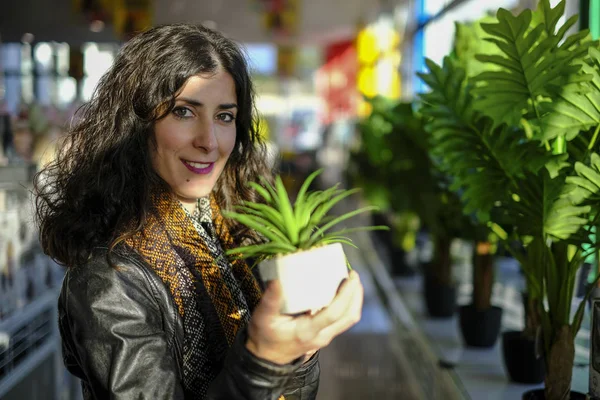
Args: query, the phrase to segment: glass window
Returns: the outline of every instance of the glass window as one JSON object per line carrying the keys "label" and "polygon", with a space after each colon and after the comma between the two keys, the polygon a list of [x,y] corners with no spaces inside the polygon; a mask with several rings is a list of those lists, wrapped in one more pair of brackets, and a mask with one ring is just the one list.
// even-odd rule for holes
{"label": "glass window", "polygon": [[42,105],[50,105],[54,103],[55,93],[55,78],[50,76],[39,76],[35,83],[36,87],[36,102]]}
{"label": "glass window", "polygon": [[69,69],[70,65],[70,61],[69,56],[70,48],[67,43],[55,43],[54,46],[56,54],[56,71],[58,75],[63,76],[68,76]]}
{"label": "glass window", "polygon": [[35,97],[34,92],[34,80],[32,75],[21,76],[21,98],[24,103],[29,104],[33,102]]}
{"label": "glass window", "polygon": [[21,84],[20,77],[16,75],[10,75],[5,78],[5,94],[6,106],[9,113],[13,115],[17,113],[18,107],[20,103],[21,95]]}
{"label": "glass window", "polygon": [[3,67],[5,73],[12,73],[19,72],[20,70],[21,54],[20,56],[21,49],[21,45],[17,43],[8,43],[1,46],[1,63]]}
{"label": "glass window", "polygon": [[36,67],[38,74],[48,74],[52,72],[54,66],[53,59],[53,47],[48,43],[40,43],[35,46],[34,55]]}
{"label": "glass window", "polygon": [[114,46],[110,45],[101,45],[94,43],[88,43],[83,46],[84,60],[84,72],[86,77],[83,81],[82,100],[87,101],[91,98],[94,89],[102,76],[111,66],[114,60]]}
{"label": "glass window", "polygon": [[58,85],[57,96],[58,94],[57,105],[60,107],[66,107],[73,103],[76,99],[77,95],[77,90],[76,79],[69,77],[59,77],[58,80]]}
{"label": "glass window", "polygon": [[249,60],[249,63],[254,73],[264,75],[271,75],[276,72],[277,56],[277,52],[275,46],[271,44],[255,44],[245,44]]}
{"label": "glass window", "polygon": [[[55,106],[63,109],[80,100],[89,100],[94,88],[101,77],[111,66],[118,48],[117,44],[107,44],[87,43],[82,47],[83,57],[83,78],[80,86],[75,78],[68,76],[73,62],[70,46],[66,43],[50,42],[41,42],[32,47],[29,43],[8,43],[0,45],[0,87],[4,88],[7,107],[11,113],[18,112],[21,103],[29,104],[36,101],[42,105]],[[6,82],[2,84],[2,74]]]}

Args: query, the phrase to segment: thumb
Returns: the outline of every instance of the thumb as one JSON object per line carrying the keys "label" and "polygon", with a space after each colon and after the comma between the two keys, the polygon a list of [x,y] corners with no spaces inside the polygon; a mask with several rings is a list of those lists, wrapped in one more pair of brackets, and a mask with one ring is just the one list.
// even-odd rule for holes
{"label": "thumb", "polygon": [[262,297],[261,302],[260,308],[265,312],[271,314],[279,314],[282,305],[283,299],[281,283],[277,280],[272,280],[268,282],[267,287]]}

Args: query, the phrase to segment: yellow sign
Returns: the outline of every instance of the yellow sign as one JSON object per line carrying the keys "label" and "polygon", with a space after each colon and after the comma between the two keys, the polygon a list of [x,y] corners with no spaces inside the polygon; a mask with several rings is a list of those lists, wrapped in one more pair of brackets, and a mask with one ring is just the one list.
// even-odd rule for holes
{"label": "yellow sign", "polygon": [[265,10],[263,16],[263,23],[267,31],[277,36],[294,36],[297,32],[299,22],[300,8],[299,4],[301,0],[279,0],[277,1],[273,1]]}
{"label": "yellow sign", "polygon": [[[391,23],[380,22],[361,28],[356,39],[357,56],[359,63],[359,68],[357,76],[357,88],[362,95],[370,98],[379,95],[394,99],[401,98],[401,83],[399,70],[401,58],[400,47],[400,36]],[[368,103],[361,101],[358,112],[360,116],[367,116],[371,111]]]}
{"label": "yellow sign", "polygon": [[282,46],[277,47],[277,70],[279,75],[283,77],[290,77],[294,75],[296,66],[297,56],[297,50],[295,46]]}
{"label": "yellow sign", "polygon": [[154,0],[72,0],[73,9],[79,13],[83,13],[94,18],[98,17],[102,18],[105,22],[112,20],[115,33],[121,38],[128,39],[136,33],[143,31],[152,26],[153,19],[152,15]]}
{"label": "yellow sign", "polygon": [[127,39],[137,33],[146,30],[152,26],[152,12],[153,0],[110,0],[114,2],[113,23],[115,31],[118,35],[126,39]]}

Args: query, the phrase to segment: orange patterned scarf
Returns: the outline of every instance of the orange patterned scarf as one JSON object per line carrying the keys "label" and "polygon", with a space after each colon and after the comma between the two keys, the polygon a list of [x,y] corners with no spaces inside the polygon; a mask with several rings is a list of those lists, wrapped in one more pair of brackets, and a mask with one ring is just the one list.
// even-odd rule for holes
{"label": "orange patterned scarf", "polygon": [[[185,311],[183,305],[181,288],[177,279],[178,254],[171,248],[178,247],[189,251],[187,263],[192,260],[194,265],[186,265],[190,268],[195,268],[202,278],[203,283],[216,309],[221,323],[226,333],[230,346],[240,326],[239,310],[235,309],[232,294],[224,284],[222,275],[205,242],[181,206],[167,193],[162,193],[156,197],[155,206],[159,214],[150,216],[143,231],[125,242],[142,255],[168,287],[178,308],[180,315],[184,315]],[[235,259],[231,264],[234,276],[241,284],[243,293],[252,311],[261,297],[261,291],[245,260]],[[211,208],[213,212],[213,222],[216,234],[224,250],[234,248],[236,244],[228,229],[215,198],[211,195]]]}
{"label": "orange patterned scarf", "polygon": [[[184,386],[191,397],[201,398],[220,369],[226,352],[233,342],[239,328],[248,322],[250,314],[260,300],[261,290],[246,262],[238,259],[230,262],[224,255],[225,251],[238,245],[229,232],[214,196],[209,199],[212,213],[214,237],[195,224],[179,202],[168,193],[163,192],[156,195],[153,202],[156,213],[150,213],[143,231],[126,241],[127,245],[143,257],[165,284],[171,294],[183,321],[184,330],[184,374]],[[198,336],[204,341],[198,345]]]}

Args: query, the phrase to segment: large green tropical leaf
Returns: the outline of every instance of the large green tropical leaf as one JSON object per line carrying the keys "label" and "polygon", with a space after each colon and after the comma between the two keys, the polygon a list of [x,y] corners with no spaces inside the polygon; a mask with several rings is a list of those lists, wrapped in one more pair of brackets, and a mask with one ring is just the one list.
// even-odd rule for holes
{"label": "large green tropical leaf", "polygon": [[573,189],[565,185],[565,179],[562,175],[553,179],[547,178],[544,183],[544,209],[544,227],[541,237],[548,237],[556,241],[565,241],[580,230],[581,228],[589,222],[588,215],[591,210],[591,206],[575,204],[567,194]]}
{"label": "large green tropical leaf", "polygon": [[461,194],[466,206],[465,213],[476,213],[482,222],[488,222],[490,211],[500,203],[505,206],[513,202],[513,195],[518,195],[519,186],[517,181],[523,177],[525,171],[530,170],[536,172],[549,161],[548,155],[536,144],[523,140],[515,140],[520,135],[525,140],[524,133],[506,126],[494,129],[490,123],[475,112],[472,105],[473,99],[464,69],[460,67],[455,59],[446,56],[441,67],[430,60],[425,60],[430,73],[419,75],[432,90],[420,96],[423,102],[420,112],[428,118],[427,129],[431,134],[432,152],[440,161],[440,167],[454,178],[452,188]]}
{"label": "large green tropical leaf", "polygon": [[576,162],[574,167],[575,174],[566,178],[566,183],[570,184],[563,189],[562,198],[566,198],[573,204],[578,205],[584,203],[587,199],[592,199],[596,205],[600,202],[600,174],[600,156],[596,153],[592,153],[588,164],[581,162]]}
{"label": "large green tropical leaf", "polygon": [[556,95],[552,102],[544,103],[545,113],[542,123],[541,140],[545,141],[553,139],[559,136],[565,136],[567,141],[574,139],[582,131],[600,127],[600,50],[593,47],[589,49],[590,61],[586,62],[582,60],[576,63],[582,67],[581,74],[570,76],[570,82],[555,89]]}
{"label": "large green tropical leaf", "polygon": [[537,11],[526,10],[515,16],[505,9],[500,9],[497,14],[498,23],[482,24],[482,28],[492,37],[487,40],[495,44],[502,51],[503,55],[477,55],[478,60],[500,67],[499,71],[484,71],[475,78],[477,86],[473,92],[476,97],[474,108],[491,117],[495,127],[504,123],[517,127],[524,114],[533,113],[536,119],[542,118],[539,102],[551,96],[550,87],[562,86],[567,76],[578,73],[580,66],[572,63],[586,53],[590,43],[582,41],[588,36],[587,32],[580,32],[565,38],[567,30],[576,23],[577,17],[571,18],[557,30],[557,23],[564,14],[565,0],[561,1],[555,8],[551,8],[549,0],[541,0]]}

